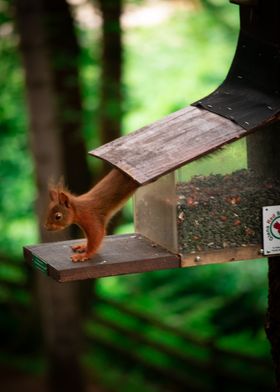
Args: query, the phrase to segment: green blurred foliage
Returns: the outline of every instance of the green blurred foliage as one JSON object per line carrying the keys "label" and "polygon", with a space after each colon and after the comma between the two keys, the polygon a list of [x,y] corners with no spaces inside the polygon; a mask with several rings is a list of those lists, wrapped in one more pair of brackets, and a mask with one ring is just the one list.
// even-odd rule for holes
{"label": "green blurred foliage", "polygon": [[36,221],[33,210],[33,205],[35,196],[35,192],[32,161],[30,155],[28,145],[28,127],[23,85],[23,75],[17,50],[17,39],[12,33],[8,34],[11,29],[11,24],[4,23],[1,30],[2,34],[8,33],[0,41],[0,54],[1,62],[0,85],[1,96],[0,117],[0,180],[1,184],[0,201],[0,229],[1,233],[0,242],[0,253],[18,256],[21,254],[21,246],[32,239],[36,239]]}
{"label": "green blurred foliage", "polygon": [[224,78],[232,60],[237,39],[238,16],[236,8],[228,4],[225,11],[225,15],[230,15],[231,19],[235,20],[235,25],[230,30],[224,26],[226,22],[219,24],[206,9],[179,13],[175,13],[172,17],[159,25],[153,26],[136,27],[125,32],[124,39],[126,49],[125,60],[125,82],[127,90],[125,125],[125,132],[131,131],[143,126],[183,107],[206,95],[215,89]]}

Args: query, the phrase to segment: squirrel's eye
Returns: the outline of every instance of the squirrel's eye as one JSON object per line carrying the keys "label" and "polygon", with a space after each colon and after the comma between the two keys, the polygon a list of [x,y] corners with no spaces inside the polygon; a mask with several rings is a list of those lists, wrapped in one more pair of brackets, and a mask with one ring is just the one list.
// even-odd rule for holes
{"label": "squirrel's eye", "polygon": [[58,221],[61,220],[63,216],[61,212],[56,212],[54,216],[56,218],[54,219]]}

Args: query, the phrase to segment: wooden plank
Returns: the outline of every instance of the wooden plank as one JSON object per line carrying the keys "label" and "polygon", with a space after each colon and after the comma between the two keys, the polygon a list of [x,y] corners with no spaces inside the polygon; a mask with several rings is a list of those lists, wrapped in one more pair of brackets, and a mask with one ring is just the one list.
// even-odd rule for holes
{"label": "wooden plank", "polygon": [[190,106],[172,114],[161,120],[140,129],[126,136],[121,137],[90,152],[91,155],[103,159],[127,174],[142,185],[150,182],[165,174],[218,148],[227,143],[232,142],[248,134],[248,131],[231,121],[221,116],[200,108]]}
{"label": "wooden plank", "polygon": [[72,253],[71,245],[83,242],[83,240],[67,241],[53,243],[49,243],[25,247],[24,252],[26,260],[36,268],[60,282],[74,281],[79,280],[97,278],[116,275],[127,274],[180,267],[180,261],[179,257],[154,244],[139,234],[128,234],[119,236],[109,236],[105,237],[100,253],[96,255],[89,261],[78,263],[73,263],[70,258]]}
{"label": "wooden plank", "polygon": [[261,245],[248,245],[243,247],[229,248],[214,250],[207,252],[203,251],[201,252],[197,252],[194,254],[182,255],[181,267],[188,267],[202,265],[221,263],[237,261],[248,260],[252,260],[265,257],[260,253]]}

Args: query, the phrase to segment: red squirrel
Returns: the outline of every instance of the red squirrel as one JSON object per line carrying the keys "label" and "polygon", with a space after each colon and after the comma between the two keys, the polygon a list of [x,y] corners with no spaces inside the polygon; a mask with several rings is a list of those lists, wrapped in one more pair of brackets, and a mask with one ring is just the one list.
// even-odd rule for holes
{"label": "red squirrel", "polygon": [[107,175],[90,190],[86,193],[79,196],[74,195],[60,186],[58,186],[49,190],[50,201],[45,226],[46,229],[52,231],[62,230],[72,224],[78,225],[83,231],[87,239],[87,243],[78,245],[72,246],[72,250],[77,253],[71,256],[73,262],[85,261],[91,258],[97,251],[103,240],[108,222],[112,217],[135,191],[139,185],[135,181],[116,169],[112,169]]}

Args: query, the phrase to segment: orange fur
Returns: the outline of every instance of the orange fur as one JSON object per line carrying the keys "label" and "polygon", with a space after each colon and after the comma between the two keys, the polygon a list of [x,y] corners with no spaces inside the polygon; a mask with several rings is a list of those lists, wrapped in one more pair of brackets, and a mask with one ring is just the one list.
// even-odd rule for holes
{"label": "orange fur", "polygon": [[48,214],[45,226],[48,230],[58,230],[66,228],[71,224],[76,224],[82,229],[87,239],[87,244],[71,247],[75,253],[71,258],[73,262],[82,261],[87,260],[95,254],[103,240],[106,230],[106,226],[111,218],[122,206],[129,197],[134,193],[138,186],[136,182],[116,169],[114,169],[99,182],[88,192],[79,196],[75,196],[67,190],[59,188],[50,190],[50,202],[48,210]]}

